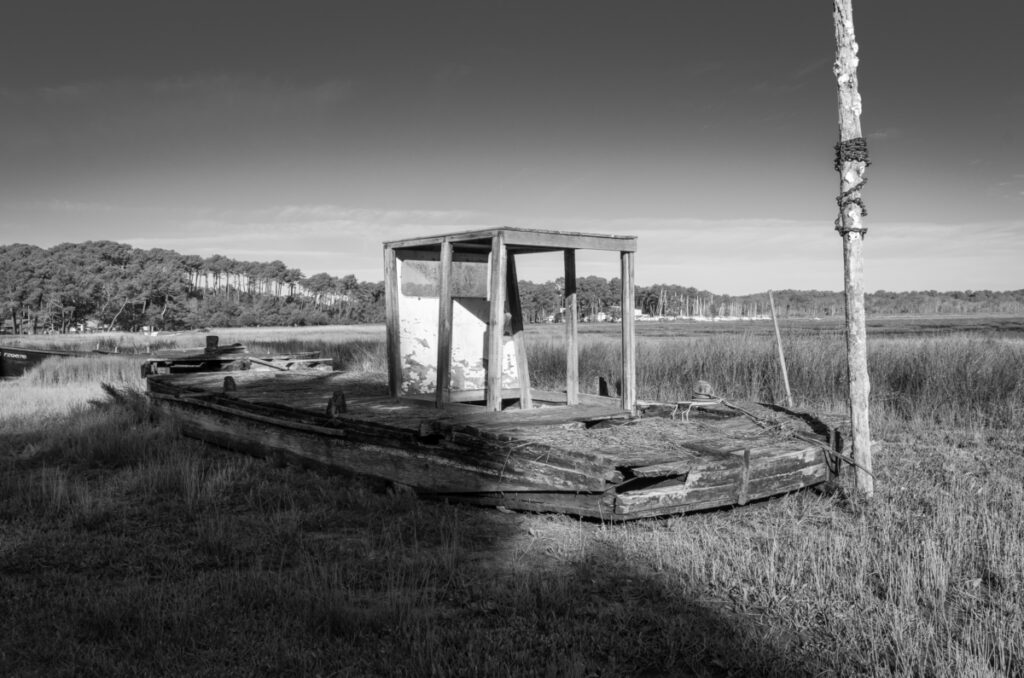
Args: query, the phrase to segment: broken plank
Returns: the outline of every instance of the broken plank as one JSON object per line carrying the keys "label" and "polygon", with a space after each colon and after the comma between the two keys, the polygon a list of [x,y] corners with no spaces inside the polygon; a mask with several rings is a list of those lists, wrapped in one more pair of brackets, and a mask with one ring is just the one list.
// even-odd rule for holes
{"label": "broken plank", "polygon": [[686,481],[670,480],[653,487],[622,493],[616,497],[615,514],[626,515],[637,513],[655,513],[680,512],[734,504],[737,496],[738,477],[724,476],[716,483],[703,486],[693,486],[689,477]]}

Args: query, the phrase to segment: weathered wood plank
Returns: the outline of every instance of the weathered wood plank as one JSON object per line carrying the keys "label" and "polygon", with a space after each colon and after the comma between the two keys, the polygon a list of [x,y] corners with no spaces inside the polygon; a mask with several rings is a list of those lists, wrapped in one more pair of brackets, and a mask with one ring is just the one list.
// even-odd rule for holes
{"label": "weathered wood plank", "polygon": [[691,456],[680,456],[680,458],[639,467],[629,468],[630,475],[640,478],[671,478],[681,476],[685,476],[691,469],[695,462],[695,457]]}
{"label": "weathered wood plank", "polygon": [[802,444],[794,444],[784,445],[780,444],[769,448],[752,448],[751,470],[755,477],[786,472],[811,465],[823,464],[825,451],[819,447]]}
{"label": "weathered wood plank", "polygon": [[564,451],[538,444],[507,445],[499,441],[487,441],[473,435],[455,433],[450,440],[442,441],[438,448],[447,454],[460,458],[464,458],[487,468],[509,473],[520,473],[532,477],[544,478],[551,474],[562,475],[573,478],[584,490],[602,489],[605,482],[616,482],[622,477],[611,464],[604,464],[604,460],[590,456],[567,455]]}
{"label": "weathered wood plank", "polygon": [[737,441],[729,438],[721,437],[719,438],[707,438],[696,440],[692,440],[681,443],[683,447],[702,453],[717,455],[740,451],[749,446],[749,442]]}
{"label": "weathered wood plank", "polygon": [[628,511],[620,512],[616,511],[613,520],[619,520],[624,521],[677,514],[690,513],[704,510],[720,508],[732,505],[729,495],[727,493],[720,495],[713,495],[702,501],[692,498],[683,505],[654,506],[647,508],[630,507]]}
{"label": "weathered wood plank", "polygon": [[811,465],[787,472],[758,478],[750,480],[748,492],[751,499],[763,498],[796,490],[826,481],[828,477],[827,467],[823,464]]}
{"label": "weathered wood plank", "polygon": [[[594,447],[603,453],[615,459],[618,466],[632,469],[664,463],[670,463],[682,458],[688,458],[694,452],[681,447],[674,447],[677,443],[673,441],[673,449],[646,449],[612,441],[608,441]],[[699,459],[699,454],[694,458]],[[680,437],[680,441],[686,439]]]}

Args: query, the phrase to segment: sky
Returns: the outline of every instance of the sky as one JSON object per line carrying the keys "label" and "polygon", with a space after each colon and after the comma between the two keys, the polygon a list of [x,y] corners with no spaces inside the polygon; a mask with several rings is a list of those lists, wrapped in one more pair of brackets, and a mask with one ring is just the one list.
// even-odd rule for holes
{"label": "sky", "polygon": [[[780,289],[842,290],[842,240],[834,230],[838,176],[831,164],[838,134],[832,5],[824,0],[720,1],[604,0],[196,1],[34,0],[6,5],[0,23],[0,242],[38,245],[103,240],[253,261],[280,260],[293,269],[382,280],[382,241],[504,225],[638,236],[637,284],[679,284],[733,295]],[[854,0],[863,127],[873,160],[866,189],[865,287],[870,291],[1024,289],[1024,77],[1024,4],[1014,0]],[[540,282],[561,276],[555,261],[523,257],[519,275]],[[580,258],[580,275],[617,276],[617,260],[601,255]]]}

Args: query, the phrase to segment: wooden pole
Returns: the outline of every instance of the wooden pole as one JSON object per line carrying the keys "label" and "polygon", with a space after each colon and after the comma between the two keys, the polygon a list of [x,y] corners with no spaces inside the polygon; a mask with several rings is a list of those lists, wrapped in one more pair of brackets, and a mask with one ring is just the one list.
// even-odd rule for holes
{"label": "wooden pole", "polygon": [[402,375],[402,366],[400,354],[400,328],[398,302],[399,287],[399,265],[395,250],[389,247],[384,248],[385,308],[387,355],[389,374],[389,395],[393,398],[399,397]]}
{"label": "wooden pole", "polygon": [[873,496],[872,460],[868,414],[870,385],[868,376],[863,274],[863,243],[866,230],[861,219],[866,215],[860,194],[868,161],[866,143],[862,136],[860,121],[862,106],[857,80],[858,48],[855,38],[851,0],[834,0],[833,13],[836,41],[836,58],[833,70],[837,80],[840,142],[837,146],[836,168],[840,174],[839,216],[835,224],[843,240],[849,394],[853,443],[853,459],[856,464],[856,487],[867,499]]}
{"label": "wooden pole", "polygon": [[437,345],[435,406],[443,409],[450,398],[450,383],[453,315],[453,303],[451,293],[451,277],[453,253],[453,246],[451,241],[446,238],[441,243],[440,259],[439,302],[439,315]]}
{"label": "wooden pole", "polygon": [[620,252],[621,274],[622,339],[621,405],[623,409],[629,411],[632,415],[636,415],[636,351],[635,326],[635,285],[634,281],[635,269],[633,252]]}
{"label": "wooden pole", "polygon": [[566,344],[566,391],[567,405],[575,405],[579,403],[579,369],[578,346],[578,307],[576,283],[575,250],[567,249],[564,253],[564,312]]}
{"label": "wooden pole", "polygon": [[789,382],[787,369],[781,337],[779,329],[772,291],[770,289],[768,293],[774,329],[776,337],[782,375],[783,377],[786,397],[787,408],[793,409],[794,405]]}
{"label": "wooden pole", "polygon": [[491,275],[489,283],[490,299],[488,330],[486,380],[486,411],[500,411],[502,402],[503,368],[503,339],[505,315],[506,264],[507,255],[503,233],[499,232],[492,237],[491,252]]}

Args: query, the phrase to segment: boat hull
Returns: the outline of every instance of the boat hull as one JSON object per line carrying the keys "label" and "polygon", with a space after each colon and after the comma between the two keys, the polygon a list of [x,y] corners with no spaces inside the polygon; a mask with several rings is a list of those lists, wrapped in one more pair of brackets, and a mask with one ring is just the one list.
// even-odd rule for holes
{"label": "boat hull", "polygon": [[[625,520],[736,505],[821,484],[834,476],[835,447],[841,443],[833,428],[818,432],[766,433],[754,414],[723,410],[693,413],[687,421],[658,417],[636,418],[595,396],[586,404],[572,407],[548,401],[547,407],[491,413],[464,403],[440,410],[420,402],[394,399],[374,393],[343,373],[313,374],[236,373],[226,379],[221,375],[158,375],[148,378],[151,399],[158,409],[176,418],[185,434],[218,446],[272,461],[328,469],[413,488],[418,494],[483,505]],[[549,394],[537,392],[535,400],[542,403]]]}
{"label": "boat hull", "polygon": [[36,367],[44,361],[53,358],[89,357],[96,354],[92,352],[64,351],[3,346],[0,349],[0,378],[15,378],[24,376],[28,371]]}

